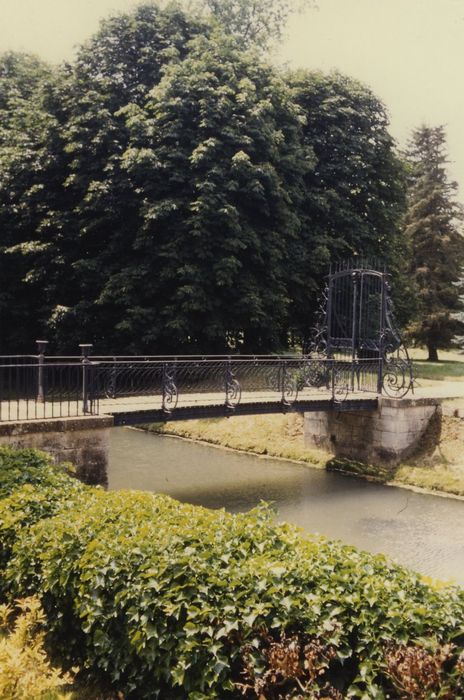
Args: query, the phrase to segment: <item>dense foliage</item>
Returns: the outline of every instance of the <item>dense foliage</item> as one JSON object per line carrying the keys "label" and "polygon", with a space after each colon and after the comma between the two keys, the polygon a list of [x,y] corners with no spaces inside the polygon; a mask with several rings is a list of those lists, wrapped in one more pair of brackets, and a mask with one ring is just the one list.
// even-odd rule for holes
{"label": "dense foliage", "polygon": [[65,700],[70,697],[59,691],[72,680],[70,675],[64,675],[51,666],[44,649],[44,640],[45,616],[36,597],[17,601],[15,606],[0,605],[0,700]]}
{"label": "dense foliage", "polygon": [[0,342],[2,348],[21,347],[25,340],[37,335],[46,322],[46,314],[42,310],[47,294],[46,274],[42,267],[45,252],[50,245],[51,235],[58,242],[59,234],[56,222],[51,233],[48,211],[56,196],[57,176],[56,146],[58,123],[48,108],[48,102],[55,80],[52,70],[32,56],[7,53],[0,57],[0,272],[2,282],[0,292],[0,321],[5,340]]}
{"label": "dense foliage", "polygon": [[[301,199],[301,176],[311,165],[312,151],[301,147],[299,113],[285,84],[255,58],[224,42],[200,40],[193,44],[189,58],[168,67],[143,110],[129,106],[124,113],[132,136],[122,163],[141,198],[143,219],[136,243],[136,254],[112,285],[111,293],[124,307],[130,337],[142,337],[156,347],[168,345],[170,339],[181,347],[187,337],[193,347],[222,350],[226,338],[236,346],[242,341],[251,351],[278,345],[288,317],[288,289],[293,274],[286,258],[299,234],[299,222],[295,212]],[[138,301],[137,317],[132,320],[129,307]]]}
{"label": "dense foliage", "polygon": [[464,310],[461,296],[463,292],[464,239],[462,231],[463,213],[455,198],[458,184],[449,181],[447,173],[446,136],[444,126],[432,128],[424,126],[414,131],[409,150],[409,158],[411,166],[411,179],[405,229],[411,252],[411,263],[410,272],[416,286],[418,298],[415,318],[409,329],[409,335],[415,342],[428,348],[429,360],[434,361],[438,359],[437,350],[451,347],[454,337],[464,333],[464,325],[456,316]]}
{"label": "dense foliage", "polygon": [[220,351],[227,349],[272,350],[285,345],[290,333],[302,338],[311,325],[321,278],[330,259],[360,254],[396,260],[398,221],[403,201],[402,174],[382,104],[367,88],[342,76],[305,73],[287,76],[268,66],[255,50],[245,51],[239,41],[205,18],[187,15],[176,5],[147,4],[103,22],[100,31],[80,49],[73,63],[54,70],[27,56],[8,54],[0,58],[0,77],[5,96],[0,103],[0,268],[4,282],[0,298],[1,352],[27,350],[40,335],[52,341],[50,349],[75,352],[78,342],[94,342],[98,353]]}
{"label": "dense foliage", "polygon": [[27,449],[17,450],[6,447],[0,447],[0,498],[8,497],[13,492],[23,485],[28,485],[44,487],[65,488],[69,491],[70,482],[67,476],[72,472],[72,468],[68,471],[63,467],[56,467],[47,454],[33,449]]}
{"label": "dense foliage", "polygon": [[384,261],[394,276],[394,291],[401,291],[399,262],[404,249],[397,223],[403,211],[405,178],[404,166],[395,154],[393,140],[388,131],[388,120],[385,108],[371,90],[357,81],[338,73],[326,74],[304,71],[299,71],[288,76],[295,100],[304,115],[302,130],[304,145],[314,151],[315,165],[304,173],[303,195],[299,215],[302,223],[293,273],[302,284],[291,286],[291,325],[302,333],[307,327],[308,311],[327,271],[330,261],[348,259],[357,254]]}
{"label": "dense foliage", "polygon": [[[8,541],[8,555],[1,564],[6,599],[37,593],[47,616],[47,643],[66,667],[78,663],[88,676],[107,681],[131,698],[270,698],[398,698],[420,700],[461,697],[464,692],[464,592],[456,588],[434,589],[422,582],[420,577],[373,555],[302,534],[294,527],[273,524],[271,512],[264,506],[241,516],[181,504],[168,497],[134,492],[109,492],[81,485],[78,493],[73,478],[68,476],[69,494],[56,489],[54,512],[27,509],[32,497],[43,502],[54,491],[49,487],[58,472],[37,483],[37,462],[32,468],[31,485],[21,476],[15,489],[0,502],[0,542]],[[0,475],[16,473],[7,463],[25,458],[4,453]]]}

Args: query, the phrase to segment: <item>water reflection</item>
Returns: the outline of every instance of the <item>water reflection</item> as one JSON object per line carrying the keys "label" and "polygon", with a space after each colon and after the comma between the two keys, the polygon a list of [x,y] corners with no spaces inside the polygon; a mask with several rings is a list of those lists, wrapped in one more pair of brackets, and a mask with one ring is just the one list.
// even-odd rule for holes
{"label": "water reflection", "polygon": [[180,500],[213,508],[225,508],[232,512],[249,510],[262,500],[275,502],[279,519],[291,522],[307,530],[335,538],[373,552],[383,552],[399,562],[431,576],[454,579],[464,585],[464,502],[419,494],[405,490],[388,487],[276,460],[265,459],[142,432],[121,428],[112,430],[109,475],[109,485],[111,489],[124,488],[141,489],[168,494]]}

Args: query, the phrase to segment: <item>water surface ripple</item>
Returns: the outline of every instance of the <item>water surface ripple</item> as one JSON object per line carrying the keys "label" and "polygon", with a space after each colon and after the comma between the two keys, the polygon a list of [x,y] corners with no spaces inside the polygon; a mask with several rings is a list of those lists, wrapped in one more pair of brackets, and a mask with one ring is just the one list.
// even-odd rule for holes
{"label": "water surface ripple", "polygon": [[214,508],[225,508],[231,512],[247,511],[262,500],[273,502],[277,508],[278,518],[295,524],[310,532],[319,533],[372,552],[382,552],[398,562],[427,575],[464,584],[464,502],[416,493],[406,490],[384,486],[279,460],[266,459],[139,431],[118,428],[112,430],[108,476],[110,489],[128,488],[164,493],[182,501]]}

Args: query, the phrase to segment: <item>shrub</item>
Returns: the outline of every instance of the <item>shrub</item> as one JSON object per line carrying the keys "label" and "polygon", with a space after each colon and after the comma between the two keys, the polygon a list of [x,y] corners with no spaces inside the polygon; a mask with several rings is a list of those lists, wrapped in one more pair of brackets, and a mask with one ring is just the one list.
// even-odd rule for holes
{"label": "shrub", "polygon": [[[357,697],[364,698],[462,698],[462,670],[464,666],[464,591],[454,587],[436,589],[424,583],[419,576],[388,562],[386,558],[306,535],[288,525],[274,525],[272,512],[264,505],[247,514],[234,515],[179,503],[169,497],[133,492],[109,492],[84,487],[72,506],[60,506],[55,514],[23,525],[20,518],[5,571],[5,584],[9,597],[38,593],[48,619],[48,641],[66,668],[78,664],[93,678],[123,690],[129,699],[159,698],[199,700],[209,698],[260,698],[275,700]],[[35,491],[42,496],[47,490],[27,485],[4,501],[3,519],[13,518],[19,501]]]}
{"label": "shrub", "polygon": [[72,472],[72,465],[54,465],[49,455],[34,449],[26,449],[16,450],[6,447],[0,447],[0,499],[10,496],[13,492],[26,484],[37,486],[60,485],[69,483],[69,476]]}
{"label": "shrub", "polygon": [[63,509],[76,508],[80,498],[91,493],[91,489],[72,477],[66,467],[53,465],[49,456],[44,453],[30,449],[14,451],[8,448],[0,448],[0,598],[2,597],[4,585],[2,573],[11,553],[11,549],[19,534],[42,518],[49,518]]}
{"label": "shrub", "polygon": [[16,602],[16,610],[8,606],[0,605],[0,700],[64,700],[65,696],[59,690],[71,681],[69,674],[63,674],[51,666],[43,646],[45,617],[37,599],[29,598]]}
{"label": "shrub", "polygon": [[[254,680],[245,697],[258,697],[259,684],[273,678],[271,647],[290,638],[302,649],[323,649],[317,664],[328,658],[317,677],[314,692],[351,692],[378,698],[383,686],[390,683],[386,652],[386,644],[420,646],[423,637],[447,644],[454,638],[462,645],[464,599],[459,589],[433,590],[412,573],[354,549],[302,536],[294,527],[273,525],[271,514],[266,508],[238,516],[180,504],[167,497],[125,492],[93,495],[84,510],[65,512],[36,523],[19,538],[7,570],[11,595],[39,590],[49,619],[50,641],[68,664],[81,663],[96,677],[105,676],[135,698],[237,697],[247,677]],[[300,687],[295,678],[287,678],[284,687],[290,693]],[[451,664],[457,663],[457,646]]]}
{"label": "shrub", "polygon": [[28,484],[14,492],[11,496],[0,501],[0,600],[4,599],[5,582],[3,572],[11,556],[12,549],[19,536],[25,537],[29,528],[40,520],[50,518],[62,510],[67,511],[86,507],[90,499],[89,488],[68,477],[68,482],[39,487]]}

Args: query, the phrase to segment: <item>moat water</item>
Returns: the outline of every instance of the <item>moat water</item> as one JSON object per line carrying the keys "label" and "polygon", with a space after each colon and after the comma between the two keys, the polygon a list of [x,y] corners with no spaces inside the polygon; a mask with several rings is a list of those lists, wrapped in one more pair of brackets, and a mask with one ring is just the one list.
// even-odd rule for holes
{"label": "moat water", "polygon": [[138,489],[167,494],[179,500],[212,508],[224,508],[231,512],[245,512],[263,500],[273,503],[277,511],[276,520],[290,522],[305,529],[375,553],[382,553],[399,563],[429,576],[464,584],[464,501],[419,494],[407,490],[380,485],[279,460],[262,458],[135,430],[119,428],[112,430],[108,477],[110,489]]}

